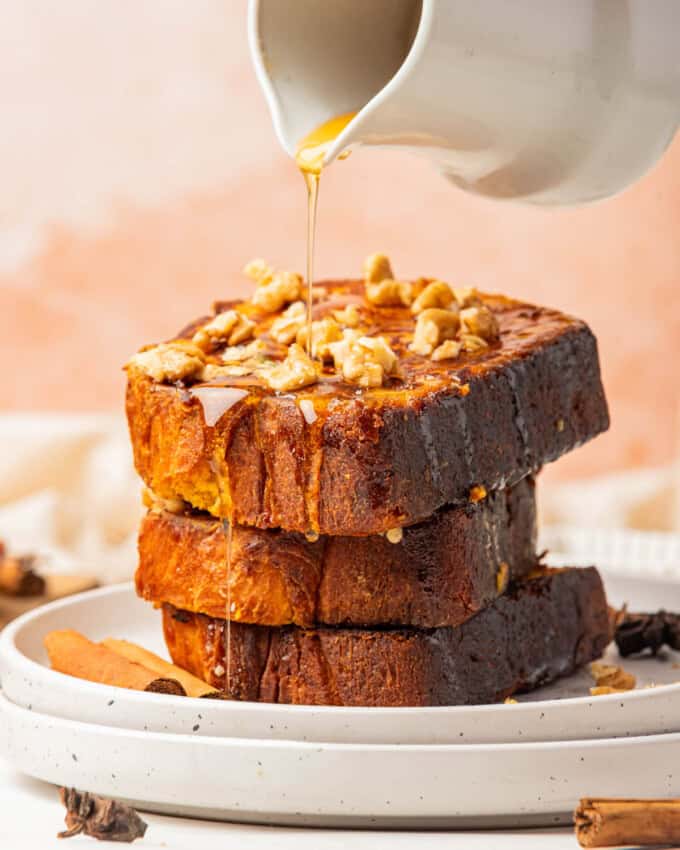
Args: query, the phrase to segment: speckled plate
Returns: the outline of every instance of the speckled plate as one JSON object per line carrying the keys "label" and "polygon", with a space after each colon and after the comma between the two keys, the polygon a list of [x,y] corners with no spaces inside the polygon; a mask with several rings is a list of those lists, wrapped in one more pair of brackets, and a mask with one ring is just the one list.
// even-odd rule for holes
{"label": "speckled plate", "polygon": [[0,752],[18,769],[36,778],[126,800],[139,808],[172,814],[251,822],[329,826],[423,828],[510,826],[568,823],[576,802],[580,796],[680,797],[680,734],[582,741],[510,744],[384,745],[324,743],[152,733],[61,719],[21,708],[0,695]]}
{"label": "speckled plate", "polygon": [[[135,596],[132,585],[120,585],[85,593],[30,612],[7,627],[0,638],[0,676],[5,694],[15,704],[54,717],[132,730],[217,737],[381,745],[424,745],[556,741],[631,736],[680,731],[680,656],[669,652],[656,659],[627,660],[622,664],[638,677],[639,691],[592,698],[588,691],[593,682],[586,670],[519,698],[517,705],[420,708],[363,708],[296,706],[202,700],[141,693],[87,682],[50,671],[41,642],[50,629],[74,628],[97,640],[107,636],[124,637],[165,655],[158,612]],[[680,610],[680,585],[609,576],[606,580],[609,596],[616,605],[627,599],[633,608],[652,609],[663,606]],[[610,650],[611,661],[620,662],[614,650]]]}

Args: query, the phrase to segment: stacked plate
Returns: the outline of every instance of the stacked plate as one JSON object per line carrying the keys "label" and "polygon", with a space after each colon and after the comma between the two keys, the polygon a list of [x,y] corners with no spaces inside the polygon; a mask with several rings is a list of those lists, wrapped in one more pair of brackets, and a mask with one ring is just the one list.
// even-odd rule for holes
{"label": "stacked plate", "polygon": [[[567,823],[580,796],[680,797],[680,682],[680,655],[668,652],[656,659],[625,660],[624,667],[638,677],[637,691],[591,698],[592,680],[586,671],[524,697],[517,704],[468,707],[410,708],[307,707],[201,700],[136,692],[89,683],[50,671],[41,640],[52,629],[75,628],[94,640],[110,636],[123,637],[160,652],[158,614],[136,598],[131,584],[84,593],[28,613],[7,627],[0,638],[0,672],[4,694],[0,699],[0,748],[17,769],[40,779],[130,801],[140,809],[229,820],[290,824],[419,828]],[[680,609],[680,583],[635,579],[612,572],[604,576],[612,604],[628,601],[633,610]],[[622,663],[613,650],[612,663]]]}

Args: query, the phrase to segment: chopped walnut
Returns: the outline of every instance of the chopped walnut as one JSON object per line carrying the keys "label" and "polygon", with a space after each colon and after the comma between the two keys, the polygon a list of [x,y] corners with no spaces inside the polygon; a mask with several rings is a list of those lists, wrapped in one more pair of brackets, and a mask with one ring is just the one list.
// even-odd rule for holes
{"label": "chopped walnut", "polygon": [[478,292],[475,288],[471,287],[465,288],[454,288],[454,294],[459,307],[461,310],[467,308],[481,306],[483,302],[482,302]]}
{"label": "chopped walnut", "polygon": [[411,351],[424,356],[430,355],[443,341],[454,338],[459,328],[459,318],[457,312],[438,308],[429,308],[418,314],[413,341],[410,346]]}
{"label": "chopped walnut", "polygon": [[295,273],[282,271],[284,272],[276,272],[270,282],[260,286],[256,290],[251,299],[252,303],[267,312],[278,312],[284,305],[297,300],[301,297],[303,282],[301,276]]}
{"label": "chopped walnut", "polygon": [[365,289],[367,299],[372,305],[385,307],[392,306],[409,306],[412,301],[412,285],[407,282],[387,279],[377,283],[367,283]]}
{"label": "chopped walnut", "polygon": [[287,346],[295,340],[299,331],[303,328],[306,318],[306,304],[302,301],[295,301],[283,312],[281,316],[274,320],[271,326],[270,331],[271,336],[278,342]]}
{"label": "chopped walnut", "polygon": [[461,334],[461,343],[464,351],[468,353],[474,353],[488,347],[488,343],[483,339],[477,336],[470,334]]}
{"label": "chopped walnut", "polygon": [[245,361],[256,358],[263,352],[264,346],[261,340],[255,339],[247,345],[242,345],[227,347],[221,354],[221,359],[223,363],[228,364],[242,363]]}
{"label": "chopped walnut", "polygon": [[498,322],[494,314],[488,307],[483,305],[478,307],[471,307],[461,310],[460,317],[462,332],[477,336],[489,342],[497,339],[499,332],[499,327]]}
{"label": "chopped walnut", "polygon": [[300,275],[292,272],[275,270],[263,260],[258,259],[250,262],[244,268],[244,273],[256,282],[257,288],[251,299],[252,303],[266,312],[277,312],[285,305],[299,299],[302,295],[303,281]]}
{"label": "chopped walnut", "polygon": [[458,306],[453,292],[451,288],[446,282],[436,280],[430,283],[425,287],[412,304],[411,308],[411,312],[416,315],[429,308],[449,308],[454,307],[457,312]]}
{"label": "chopped walnut", "polygon": [[357,306],[353,304],[349,304],[344,309],[333,311],[333,316],[339,324],[345,327],[354,328],[358,326],[361,317],[360,312]]}
{"label": "chopped walnut", "polygon": [[614,693],[634,689],[636,684],[635,676],[629,673],[619,666],[613,665],[609,665],[598,662],[593,662],[590,666],[590,671],[596,683],[596,687],[591,689],[591,694],[596,695],[607,693]]}
{"label": "chopped walnut", "polygon": [[209,351],[213,345],[225,342],[232,346],[244,342],[252,337],[255,323],[242,314],[234,310],[229,310],[219,314],[195,333],[192,342],[204,351]]}
{"label": "chopped walnut", "polygon": [[160,383],[164,382],[173,383],[177,381],[194,378],[200,374],[204,365],[204,355],[201,349],[188,340],[177,340],[173,342],[160,344],[134,355],[127,363],[125,367],[140,371]]}
{"label": "chopped walnut", "polygon": [[203,369],[200,377],[203,382],[207,382],[224,377],[242,377],[251,374],[255,371],[255,364],[248,365],[234,364],[221,365],[215,364],[206,364]]}
{"label": "chopped walnut", "polygon": [[454,359],[460,356],[462,349],[462,344],[458,341],[449,339],[445,341],[434,350],[430,358],[434,361],[440,361],[448,359]]}
{"label": "chopped walnut", "polygon": [[[311,325],[311,350],[312,356],[325,361],[334,359],[329,347],[331,343],[339,341],[343,339],[343,332],[341,326],[337,323],[335,319],[329,316],[317,321],[313,321]],[[297,337],[297,343],[302,346],[306,347],[308,332],[307,326],[302,326],[298,332]]]}
{"label": "chopped walnut", "polygon": [[263,258],[258,258],[252,260],[245,265],[242,272],[248,277],[255,281],[259,286],[271,280],[273,269]]}
{"label": "chopped walnut", "polygon": [[389,259],[385,255],[378,253],[369,256],[364,263],[364,277],[366,298],[372,305],[385,307],[392,306],[409,306],[413,299],[411,283],[395,280]]}
{"label": "chopped walnut", "polygon": [[367,256],[363,266],[365,284],[378,283],[384,280],[392,280],[394,276],[390,262],[386,255],[377,253]]}
{"label": "chopped walnut", "polygon": [[316,382],[318,378],[314,364],[300,345],[295,343],[290,346],[286,359],[277,365],[261,370],[260,374],[267,385],[277,391],[285,391],[297,389],[307,386]]}
{"label": "chopped walnut", "polygon": [[342,340],[330,344],[329,349],[337,370],[341,370],[344,378],[348,381],[364,387],[377,387],[382,385],[385,377],[396,373],[397,367],[397,357],[383,337],[372,337],[358,336],[357,331],[345,330]]}

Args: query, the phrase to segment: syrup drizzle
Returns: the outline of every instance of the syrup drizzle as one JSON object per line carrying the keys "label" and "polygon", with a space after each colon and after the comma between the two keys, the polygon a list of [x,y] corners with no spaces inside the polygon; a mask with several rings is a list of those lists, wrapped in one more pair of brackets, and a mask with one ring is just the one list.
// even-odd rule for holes
{"label": "syrup drizzle", "polygon": [[231,585],[232,553],[233,529],[233,514],[228,518],[222,518],[222,524],[223,532],[225,537],[226,551],[227,584],[226,593],[226,610],[225,643],[224,652],[225,660],[224,664],[225,670],[225,685],[224,689],[227,696],[231,696],[231,614],[232,616]]}
{"label": "syrup drizzle", "polygon": [[[232,417],[225,429],[224,456],[223,462],[216,452],[211,464],[212,472],[217,486],[219,502],[219,510],[225,545],[226,589],[224,648],[224,667],[225,671],[224,690],[226,696],[231,697],[231,623],[232,607],[231,584],[233,533],[233,507],[226,455],[228,450],[230,434],[238,417]],[[205,425],[213,429],[231,409],[250,394],[246,389],[217,384],[193,386],[189,391],[189,395],[201,404]]]}
{"label": "syrup drizzle", "polygon": [[[321,172],[324,166],[324,161],[328,151],[338,136],[354,117],[356,113],[350,112],[335,117],[317,127],[300,141],[295,156],[296,163],[302,174],[307,188],[307,248],[306,263],[307,309],[306,346],[307,354],[312,358],[312,291],[314,276],[314,261],[318,196]],[[350,154],[347,150],[338,158],[345,158]]]}

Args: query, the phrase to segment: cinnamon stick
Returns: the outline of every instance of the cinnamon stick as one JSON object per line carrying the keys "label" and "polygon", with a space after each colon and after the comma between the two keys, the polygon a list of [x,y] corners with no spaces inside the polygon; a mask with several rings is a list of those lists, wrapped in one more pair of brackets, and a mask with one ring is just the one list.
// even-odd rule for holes
{"label": "cinnamon stick", "polygon": [[600,798],[585,798],[580,801],[574,815],[575,828],[577,840],[582,847],[607,847],[623,845],[640,847],[665,844],[674,844],[680,842],[680,799],[655,800]]}
{"label": "cinnamon stick", "polygon": [[156,672],[138,663],[129,660],[118,653],[102,645],[93,642],[74,630],[51,631],[45,636],[44,641],[52,668],[62,673],[90,681],[129,689],[179,695],[186,695],[184,688],[177,680],[165,677],[159,677]]}
{"label": "cinnamon stick", "polygon": [[141,665],[161,676],[177,680],[183,687],[187,695],[193,697],[203,697],[207,695],[212,695],[216,689],[204,681],[175,665],[167,661],[150,651],[134,643],[122,639],[107,638],[101,642],[101,645],[119,654],[130,661]]}

